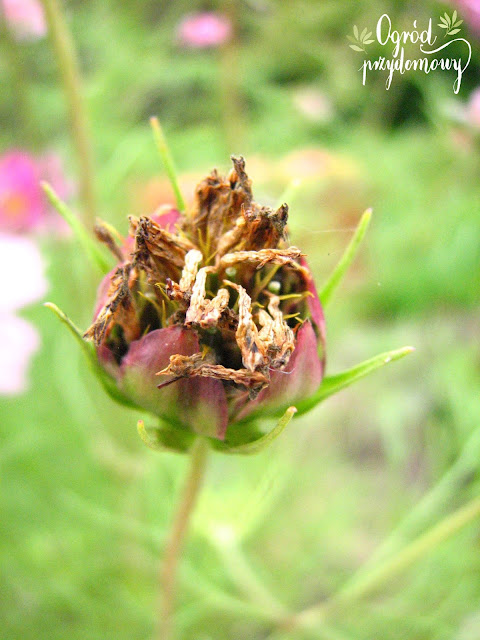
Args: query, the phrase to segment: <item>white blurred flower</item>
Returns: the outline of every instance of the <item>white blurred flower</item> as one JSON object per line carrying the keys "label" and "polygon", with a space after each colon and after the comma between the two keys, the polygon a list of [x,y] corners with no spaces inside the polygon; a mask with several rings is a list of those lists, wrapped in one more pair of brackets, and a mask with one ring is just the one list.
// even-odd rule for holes
{"label": "white blurred flower", "polygon": [[0,271],[2,275],[2,286],[0,298],[0,395],[12,395],[24,392],[28,386],[28,369],[31,358],[40,346],[40,338],[36,329],[29,323],[15,313],[26,305],[36,302],[44,296],[49,286],[44,274],[45,266],[39,250],[33,241],[27,238],[0,232]]}

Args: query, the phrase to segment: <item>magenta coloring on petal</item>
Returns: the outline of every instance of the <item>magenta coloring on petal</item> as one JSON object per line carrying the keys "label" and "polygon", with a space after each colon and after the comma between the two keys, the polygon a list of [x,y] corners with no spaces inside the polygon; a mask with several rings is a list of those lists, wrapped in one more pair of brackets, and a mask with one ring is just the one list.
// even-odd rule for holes
{"label": "magenta coloring on petal", "polygon": [[169,365],[170,354],[191,355],[199,352],[199,343],[195,332],[177,325],[153,331],[131,344],[127,354],[122,361],[118,373],[119,387],[129,398],[148,410],[170,422],[212,437],[224,438],[228,422],[228,414],[226,396],[222,383],[218,380],[198,377],[173,381],[168,385],[163,384],[169,381],[155,374]]}

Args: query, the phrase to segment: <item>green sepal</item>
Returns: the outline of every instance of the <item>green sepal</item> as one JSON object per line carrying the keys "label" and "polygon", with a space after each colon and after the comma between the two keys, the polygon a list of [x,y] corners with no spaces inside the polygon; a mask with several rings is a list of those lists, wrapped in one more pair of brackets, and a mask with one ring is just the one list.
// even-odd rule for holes
{"label": "green sepal", "polygon": [[47,302],[43,305],[51,310],[70,331],[79,344],[86,358],[90,368],[110,397],[117,402],[130,408],[137,409],[140,408],[120,392],[114,380],[101,366],[98,361],[93,345],[85,341],[80,330],[54,303]]}
{"label": "green sepal", "polygon": [[113,268],[113,264],[107,260],[102,251],[92,238],[83,224],[71,210],[58,196],[50,184],[42,180],[41,186],[50,203],[67,223],[72,230],[77,240],[84,250],[93,265],[98,268],[105,275]]}
{"label": "green sepal", "polygon": [[351,240],[344,252],[340,260],[327,281],[319,293],[319,297],[323,307],[327,306],[334,292],[340,283],[348,268],[354,259],[367,230],[372,214],[372,209],[367,209],[362,216]]}
{"label": "green sepal", "polygon": [[185,453],[189,451],[194,438],[196,437],[195,434],[184,430],[177,429],[167,426],[146,428],[143,420],[137,421],[137,430],[140,437],[146,446],[155,451]]}
{"label": "green sepal", "polygon": [[222,453],[246,455],[252,455],[260,452],[267,448],[275,439],[279,437],[289,423],[293,416],[297,411],[296,407],[289,407],[276,425],[273,430],[256,439],[238,446],[233,446],[229,445],[228,441],[224,442],[216,440],[212,440],[212,448]]}
{"label": "green sepal", "polygon": [[345,371],[335,375],[325,377],[317,391],[308,398],[297,403],[298,411],[299,415],[307,412],[324,400],[376,370],[389,363],[400,359],[415,350],[414,347],[409,346],[380,354],[361,363]]}

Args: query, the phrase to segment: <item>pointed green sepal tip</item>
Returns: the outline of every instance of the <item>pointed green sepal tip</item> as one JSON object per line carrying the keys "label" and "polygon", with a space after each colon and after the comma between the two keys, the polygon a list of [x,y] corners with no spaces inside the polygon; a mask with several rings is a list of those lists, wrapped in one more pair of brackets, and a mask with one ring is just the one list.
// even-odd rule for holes
{"label": "pointed green sepal tip", "polygon": [[293,416],[298,410],[295,406],[289,407],[273,429],[259,438],[244,444],[236,446],[229,446],[228,442],[223,442],[216,440],[212,442],[213,448],[223,453],[246,455],[253,455],[259,453],[268,447],[275,440],[281,435],[291,420]]}
{"label": "pointed green sepal tip", "polygon": [[137,430],[140,437],[144,444],[149,448],[156,451],[164,452],[187,453],[195,439],[195,434],[178,429],[167,424],[166,423],[159,427],[145,427],[144,421],[140,419],[137,423]]}
{"label": "pointed green sepal tip", "polygon": [[56,316],[69,330],[79,345],[88,362],[90,368],[101,384],[104,389],[111,398],[120,404],[134,409],[138,407],[120,392],[115,382],[99,364],[93,345],[83,339],[83,335],[79,328],[75,325],[67,315],[52,302],[45,302],[43,306],[51,310]]}
{"label": "pointed green sepal tip", "polygon": [[372,215],[372,209],[368,208],[363,214],[351,240],[338,263],[327,281],[319,293],[319,296],[323,306],[326,307],[330,301],[333,294],[340,283],[350,265],[353,261],[356,255],[368,228]]}
{"label": "pointed green sepal tip", "polygon": [[160,442],[158,438],[152,437],[147,431],[143,420],[138,420],[137,425],[137,430],[140,437],[144,444],[151,449],[157,451],[165,451],[166,449],[164,445]]}
{"label": "pointed green sepal tip", "polygon": [[162,128],[157,116],[152,116],[150,119],[150,124],[152,128],[155,142],[160,156],[166,172],[171,184],[176,200],[177,208],[182,212],[186,210],[186,206],[179,184],[177,171],[169,148]]}
{"label": "pointed green sepal tip", "polygon": [[307,412],[326,399],[364,377],[389,363],[396,361],[416,350],[411,346],[407,346],[402,348],[383,353],[373,357],[345,371],[335,375],[325,377],[319,389],[311,396],[302,402],[298,403],[298,411],[299,415]]}
{"label": "pointed green sepal tip", "polygon": [[74,234],[77,240],[84,250],[91,263],[104,274],[108,273],[112,268],[113,265],[108,261],[83,224],[67,205],[58,196],[50,184],[42,180],[40,185],[50,203],[67,223]]}

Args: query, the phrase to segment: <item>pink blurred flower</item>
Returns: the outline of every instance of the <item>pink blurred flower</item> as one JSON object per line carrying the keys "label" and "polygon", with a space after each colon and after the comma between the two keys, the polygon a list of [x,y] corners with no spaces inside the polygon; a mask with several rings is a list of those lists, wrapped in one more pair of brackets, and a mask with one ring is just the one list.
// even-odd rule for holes
{"label": "pink blurred flower", "polygon": [[0,229],[16,232],[22,232],[31,231],[47,224],[50,210],[40,186],[40,180],[47,180],[63,200],[72,192],[64,177],[60,158],[55,153],[49,153],[37,159],[30,153],[14,148],[0,157]]}
{"label": "pink blurred flower", "polygon": [[15,277],[3,277],[2,282],[2,293],[0,300],[0,394],[5,395],[17,394],[26,391],[28,384],[28,369],[31,358],[41,344],[37,330],[29,323],[16,314],[19,309],[40,299],[46,294],[48,284],[44,274],[45,266],[39,250],[33,241],[27,238],[0,232],[0,272],[5,275],[15,270]]}
{"label": "pink blurred flower", "polygon": [[43,8],[41,4],[38,0],[0,0],[2,10],[7,24],[16,39],[20,41],[32,40],[36,40],[45,36],[47,32],[47,28]]}
{"label": "pink blurred flower", "polygon": [[178,38],[181,44],[187,47],[196,48],[208,48],[221,46],[227,42],[232,36],[232,24],[226,16],[212,12],[203,12],[186,16],[178,28]]}
{"label": "pink blurred flower", "polygon": [[480,36],[480,4],[479,0],[452,0],[452,4],[458,9],[461,15],[460,17],[465,19],[465,20],[473,32]]}

